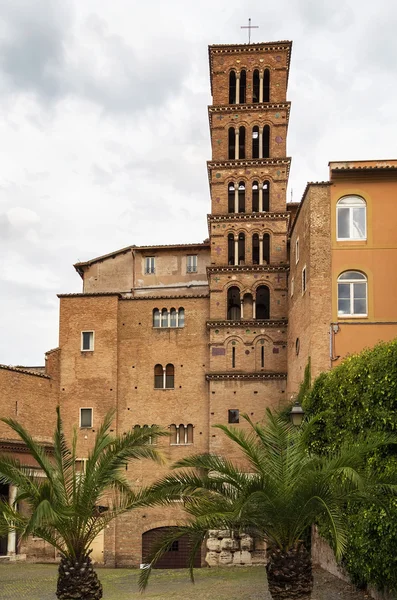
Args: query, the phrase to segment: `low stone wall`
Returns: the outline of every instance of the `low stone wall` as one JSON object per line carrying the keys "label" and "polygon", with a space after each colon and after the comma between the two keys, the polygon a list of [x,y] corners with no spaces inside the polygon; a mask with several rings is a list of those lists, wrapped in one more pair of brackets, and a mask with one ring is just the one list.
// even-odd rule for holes
{"label": "low stone wall", "polygon": [[226,530],[210,530],[206,543],[207,549],[205,560],[209,566],[224,566],[266,564],[266,544],[261,540],[254,539],[247,534],[243,533],[239,535],[232,531]]}
{"label": "low stone wall", "polygon": [[[338,564],[335,558],[333,551],[326,540],[321,537],[316,526],[313,526],[312,531],[312,562],[337,577],[349,583],[351,583],[348,575],[341,565]],[[367,591],[371,598],[375,600],[396,600],[397,597],[386,592],[381,592],[371,587],[369,587]]]}

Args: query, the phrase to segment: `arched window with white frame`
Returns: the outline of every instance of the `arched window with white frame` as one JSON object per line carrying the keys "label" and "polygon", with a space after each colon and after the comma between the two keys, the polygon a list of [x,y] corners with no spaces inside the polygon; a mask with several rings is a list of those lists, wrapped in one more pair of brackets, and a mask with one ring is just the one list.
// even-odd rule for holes
{"label": "arched window with white frame", "polygon": [[358,316],[362,317],[367,316],[367,279],[365,275],[358,271],[344,271],[338,278],[338,316],[343,317]]}
{"label": "arched window with white frame", "polygon": [[354,195],[341,198],[337,203],[337,240],[366,240],[366,203],[364,199],[359,196],[352,196]]}

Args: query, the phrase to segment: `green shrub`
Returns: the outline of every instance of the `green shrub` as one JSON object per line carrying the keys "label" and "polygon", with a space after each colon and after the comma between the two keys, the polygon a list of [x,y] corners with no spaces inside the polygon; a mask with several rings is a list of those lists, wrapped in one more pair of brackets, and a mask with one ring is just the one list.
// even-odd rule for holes
{"label": "green shrub", "polygon": [[[350,356],[331,371],[320,375],[302,398],[303,407],[309,417],[317,416],[309,443],[312,450],[322,453],[337,449],[342,441],[352,439],[368,431],[397,432],[397,340],[389,343],[382,343],[357,355]],[[344,563],[353,581],[360,585],[373,585],[380,589],[397,590],[397,503],[392,501],[387,512],[383,508],[358,506],[347,507],[349,526],[349,538]],[[368,469],[373,473],[391,475],[397,473],[397,456],[395,447],[389,447],[368,458]]]}

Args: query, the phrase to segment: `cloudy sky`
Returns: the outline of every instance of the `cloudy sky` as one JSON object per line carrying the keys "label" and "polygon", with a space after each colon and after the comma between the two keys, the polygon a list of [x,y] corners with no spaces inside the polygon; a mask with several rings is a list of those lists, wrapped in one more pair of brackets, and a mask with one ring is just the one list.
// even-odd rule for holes
{"label": "cloudy sky", "polygon": [[328,179],[327,162],[333,160],[397,157],[397,125],[395,109],[397,94],[397,4],[392,0],[339,0],[279,0],[269,3],[251,0],[150,0],[0,0],[0,364],[43,365],[44,351],[58,345],[58,292],[81,292],[81,280],[71,265],[128,245],[202,241],[207,235],[205,216],[210,207],[205,161],[210,158],[207,106],[210,102],[207,47],[211,43],[246,43],[248,34],[239,28],[250,18],[261,29],[253,31],[253,41],[294,40],[288,96],[292,103],[288,152],[293,158],[288,197],[299,201],[307,181]]}

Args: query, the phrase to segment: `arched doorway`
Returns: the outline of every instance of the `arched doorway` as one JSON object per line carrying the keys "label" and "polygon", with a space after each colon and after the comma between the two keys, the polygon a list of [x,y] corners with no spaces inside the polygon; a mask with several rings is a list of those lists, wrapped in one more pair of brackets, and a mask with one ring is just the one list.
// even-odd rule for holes
{"label": "arched doorway", "polygon": [[[161,569],[188,568],[188,564],[192,543],[186,535],[173,542],[169,549],[156,564],[153,568]],[[171,532],[175,528],[169,527],[160,527],[145,532],[142,536],[142,563],[146,563],[151,550],[153,546],[164,535]],[[201,568],[201,552],[199,551],[195,557],[194,568]]]}

